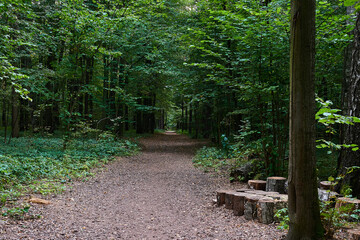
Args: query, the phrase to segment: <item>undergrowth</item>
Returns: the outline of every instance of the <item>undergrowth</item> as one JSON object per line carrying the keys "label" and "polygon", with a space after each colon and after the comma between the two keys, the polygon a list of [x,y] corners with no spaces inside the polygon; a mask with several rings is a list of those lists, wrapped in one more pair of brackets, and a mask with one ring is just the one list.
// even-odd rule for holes
{"label": "undergrowth", "polygon": [[97,139],[73,139],[67,142],[66,149],[63,149],[63,139],[51,137],[24,137],[13,139],[10,144],[0,143],[0,206],[2,215],[11,216],[12,209],[17,213],[23,211],[16,208],[9,209],[8,205],[17,200],[25,194],[30,194],[35,193],[44,195],[48,194],[59,193],[65,189],[64,184],[74,179],[83,178],[93,175],[91,169],[95,167],[100,167],[114,158],[114,156],[125,156],[133,154],[138,151],[138,147],[135,143],[128,140],[120,140],[116,141],[110,136],[105,135]]}
{"label": "undergrowth", "polygon": [[214,147],[206,147],[206,146],[198,150],[194,158],[193,157],[193,162],[195,166],[203,168],[204,171],[208,171],[212,170],[217,171],[228,164],[229,163],[225,160],[226,158],[226,152],[221,149]]}

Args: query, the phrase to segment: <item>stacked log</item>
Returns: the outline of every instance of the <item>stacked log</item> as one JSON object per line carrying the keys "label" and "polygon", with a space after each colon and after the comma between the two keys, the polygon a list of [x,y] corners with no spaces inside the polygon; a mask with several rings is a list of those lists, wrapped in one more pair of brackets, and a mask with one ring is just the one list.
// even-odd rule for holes
{"label": "stacked log", "polygon": [[225,194],[225,208],[229,209],[233,209],[233,200],[234,194],[237,192],[233,191],[226,191]]}
{"label": "stacked log", "polygon": [[232,210],[235,216],[240,216],[244,215],[245,219],[250,220],[256,220],[256,219],[265,224],[269,224],[275,221],[274,216],[277,210],[287,207],[287,194],[280,194],[277,192],[267,192],[263,190],[241,189],[237,189],[236,191],[228,190],[217,190],[217,205],[220,206],[225,204],[225,208]]}
{"label": "stacked log", "polygon": [[260,199],[257,204],[257,216],[259,220],[259,222],[266,224],[269,224],[273,222],[274,220],[274,214],[275,202],[273,199],[263,198],[264,199]]}
{"label": "stacked log", "polygon": [[266,181],[260,180],[250,180],[249,179],[248,184],[251,190],[252,189],[257,190],[261,190],[265,191],[266,189]]}
{"label": "stacked log", "polygon": [[233,212],[235,216],[240,216],[244,215],[244,211],[245,199],[247,195],[246,193],[242,192],[238,192],[234,194],[233,201]]}
{"label": "stacked log", "polygon": [[266,191],[269,192],[277,192],[281,194],[283,194],[286,192],[285,189],[285,183],[287,179],[283,177],[268,177],[266,183]]}
{"label": "stacked log", "polygon": [[228,190],[226,190],[220,189],[222,190],[218,190],[216,196],[217,206],[221,206],[221,205],[225,204],[225,195]]}
{"label": "stacked log", "polygon": [[360,240],[360,229],[352,229],[348,230],[348,236],[349,234],[348,239],[351,240]]}
{"label": "stacked log", "polygon": [[328,190],[333,191],[334,186],[335,184],[334,182],[326,181],[321,181],[319,185],[320,185],[320,189],[323,190]]}

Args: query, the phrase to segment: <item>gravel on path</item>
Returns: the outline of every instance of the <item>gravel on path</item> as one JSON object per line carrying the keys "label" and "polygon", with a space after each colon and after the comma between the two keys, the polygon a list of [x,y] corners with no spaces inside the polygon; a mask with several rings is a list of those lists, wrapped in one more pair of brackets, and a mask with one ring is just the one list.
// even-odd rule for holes
{"label": "gravel on path", "polygon": [[214,205],[215,190],[221,187],[231,187],[227,182],[195,168],[192,163],[192,158],[199,147],[203,146],[204,142],[190,139],[185,136],[169,132],[163,134],[157,134],[152,137],[141,139],[143,150],[141,154],[126,158],[120,158],[107,166],[104,171],[99,173],[93,178],[86,182],[75,182],[71,189],[62,194],[51,198],[52,204],[44,206],[35,204],[30,208],[33,214],[40,214],[42,219],[13,222],[0,220],[0,239],[9,240],[16,239],[87,239],[91,240],[98,239],[215,239],[227,239],[266,240],[281,239],[285,232],[277,230],[275,225],[266,225],[233,216],[231,211]]}

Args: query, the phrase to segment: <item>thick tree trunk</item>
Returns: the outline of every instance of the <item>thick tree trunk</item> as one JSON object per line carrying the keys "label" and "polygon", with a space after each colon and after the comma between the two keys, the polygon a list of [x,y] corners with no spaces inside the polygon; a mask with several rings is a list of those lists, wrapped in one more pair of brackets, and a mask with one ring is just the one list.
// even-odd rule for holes
{"label": "thick tree trunk", "polygon": [[[343,114],[349,116],[360,117],[360,70],[359,66],[360,56],[360,13],[357,13],[356,24],[353,31],[354,35],[354,42],[346,49],[345,66],[345,77],[343,82],[342,97],[342,102]],[[353,196],[360,197],[360,174],[359,170],[356,170],[351,173],[347,174],[347,168],[354,166],[360,166],[360,151],[351,151],[353,150],[344,148],[341,152],[338,165],[338,174],[344,176],[344,177],[337,187],[337,190],[345,186],[351,186]],[[345,144],[356,144],[360,145],[360,123],[356,123],[353,125],[343,125],[341,133],[342,141]]]}
{"label": "thick tree trunk", "polygon": [[319,204],[317,187],[315,149],[315,83],[314,85],[315,74],[315,0],[295,0],[291,2],[291,34],[290,57],[290,132],[289,177],[289,210],[290,226],[287,239],[292,240],[309,239],[321,239],[323,235],[323,229],[320,217]]}

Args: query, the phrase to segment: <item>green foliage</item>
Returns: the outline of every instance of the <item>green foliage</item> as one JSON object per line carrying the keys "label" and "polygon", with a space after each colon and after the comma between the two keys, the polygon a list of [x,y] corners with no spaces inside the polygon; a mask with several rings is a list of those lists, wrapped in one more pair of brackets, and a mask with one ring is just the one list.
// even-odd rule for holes
{"label": "green foliage", "polygon": [[[26,137],[15,139],[9,144],[0,144],[0,199],[2,206],[7,201],[18,197],[20,192],[28,192],[44,194],[55,193],[61,192],[64,188],[61,184],[70,181],[74,178],[79,178],[93,175],[91,169],[95,167],[99,167],[111,160],[116,156],[126,156],[134,153],[139,150],[136,144],[128,140],[115,141],[113,137],[104,134],[99,136],[99,140],[93,139],[85,139],[78,140],[72,139],[65,150],[63,148],[63,139],[60,138]],[[28,186],[25,190],[21,185]]]}
{"label": "green foliage", "polygon": [[326,239],[333,239],[333,234],[334,236],[335,232],[344,227],[349,225],[350,224],[355,220],[355,221],[359,221],[359,217],[354,210],[354,206],[350,204],[346,205],[342,205],[341,207],[335,208],[334,205],[334,199],[330,199],[330,200],[325,202],[321,202],[321,216],[323,225],[326,231],[325,236]]}
{"label": "green foliage", "polygon": [[2,211],[2,216],[7,217],[9,217],[18,220],[24,219],[25,214],[29,213],[30,205],[26,204],[25,205],[17,207],[9,208],[3,208]]}
{"label": "green foliage", "polygon": [[284,209],[279,209],[274,215],[277,220],[278,222],[279,220],[279,224],[278,228],[284,230],[288,229],[289,227],[289,222],[288,209],[286,208],[282,208]]}
{"label": "green foliage", "polygon": [[[328,201],[320,202],[320,206],[321,210],[320,212],[323,225],[326,231],[325,236],[326,239],[333,239],[335,232],[344,227],[355,222],[359,222],[360,218],[358,213],[360,212],[359,210],[354,210],[354,206],[350,204],[341,206],[342,207],[335,208],[335,198],[332,198]],[[275,214],[276,221],[279,221],[278,229],[289,229],[289,222],[288,209],[284,208],[278,210]]]}
{"label": "green foliage", "polygon": [[206,171],[218,171],[228,164],[228,163],[226,159],[227,154],[224,150],[216,148],[217,147],[204,147],[197,151],[197,152],[194,158],[193,157],[193,162],[196,166],[201,167]]}

